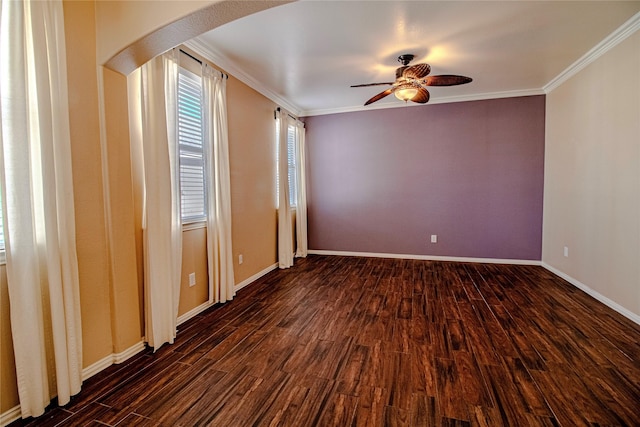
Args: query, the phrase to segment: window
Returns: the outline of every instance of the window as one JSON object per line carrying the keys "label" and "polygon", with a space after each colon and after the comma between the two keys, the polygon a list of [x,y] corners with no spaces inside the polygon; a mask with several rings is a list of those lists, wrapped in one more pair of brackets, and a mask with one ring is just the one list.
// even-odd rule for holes
{"label": "window", "polygon": [[[287,175],[289,187],[289,203],[292,208],[296,207],[297,201],[297,191],[296,168],[296,127],[290,124],[287,129],[287,157],[288,171]],[[279,199],[279,150],[276,144],[276,187],[277,191],[276,195],[278,201]],[[280,127],[276,121],[276,141],[279,141],[279,131]]]}
{"label": "window", "polygon": [[297,191],[296,168],[296,128],[290,125],[288,128],[287,140],[288,172],[289,196],[289,202],[291,207],[295,207],[297,203]]}
{"label": "window", "polygon": [[3,229],[4,225],[3,220],[2,199],[2,194],[0,191],[0,264],[5,262],[5,252],[4,233]]}
{"label": "window", "polygon": [[178,138],[180,173],[181,205],[181,215],[183,224],[202,221],[206,220],[207,211],[205,182],[203,134],[202,81],[201,77],[181,68],[178,77]]}

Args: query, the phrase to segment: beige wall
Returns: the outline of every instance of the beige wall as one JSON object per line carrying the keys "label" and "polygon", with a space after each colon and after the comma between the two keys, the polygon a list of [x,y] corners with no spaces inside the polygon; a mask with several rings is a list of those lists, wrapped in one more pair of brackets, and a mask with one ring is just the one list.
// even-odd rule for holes
{"label": "beige wall", "polygon": [[[183,240],[182,245],[183,249],[180,297],[178,315],[180,316],[205,303],[209,300],[208,283],[207,252],[206,241],[207,235],[205,227],[183,230]],[[189,274],[195,273],[196,283],[192,286],[189,285]]]}
{"label": "beige wall", "polygon": [[6,276],[6,265],[0,265],[0,413],[4,413],[15,406],[19,403],[17,389],[17,385],[11,330],[9,304],[9,299]]}
{"label": "beige wall", "polygon": [[[543,262],[573,278],[640,317],[640,32],[637,32],[547,95],[543,240]],[[569,257],[562,256],[565,245],[569,250]]]}
{"label": "beige wall", "polygon": [[159,1],[104,0],[97,2],[97,40],[98,64],[107,66],[124,74],[128,74],[136,68],[156,56],[207,31],[234,20],[272,7],[288,3],[293,0],[276,0],[242,1],[233,0]]}
{"label": "beige wall", "polygon": [[159,7],[158,3],[152,6],[151,2],[122,0],[111,0],[107,1],[97,1],[96,25],[99,36],[97,46],[97,54],[98,64],[102,64],[125,48],[147,35],[179,18],[186,16],[212,3],[216,3],[221,0],[171,1],[164,1]]}
{"label": "beige wall", "polygon": [[[124,15],[123,3],[65,1],[64,6],[69,92],[72,159],[83,337],[83,364],[84,368],[137,345],[143,332],[141,255],[139,217],[140,207],[136,202],[139,178],[133,170],[128,129],[128,110],[126,94],[126,78],[121,74],[95,65],[101,63],[97,55],[98,48],[102,57],[134,40],[137,30],[133,15]],[[276,263],[275,192],[273,154],[273,103],[235,79],[230,77],[228,84],[233,231],[236,284]],[[187,285],[180,303],[180,315],[206,301],[206,249],[204,228],[184,232],[183,283]],[[0,414],[8,411],[18,403],[11,337],[5,267],[0,265]],[[137,13],[157,13],[160,9],[155,2],[133,2]],[[165,22],[155,18],[144,23],[153,29]],[[196,272],[196,286],[188,287],[189,272]],[[245,263],[240,267],[237,263],[237,253],[245,254]],[[96,32],[95,16],[101,30]],[[109,16],[102,15],[106,6]]]}
{"label": "beige wall", "polygon": [[105,136],[102,142],[103,161],[107,183],[107,206],[108,214],[106,220],[108,239],[111,282],[110,290],[113,349],[114,353],[120,353],[139,343],[142,335],[138,280],[138,270],[143,267],[137,263],[136,252],[135,213],[129,132],[127,91],[127,77],[101,66],[104,106],[104,117],[103,124]]}
{"label": "beige wall", "polygon": [[98,86],[95,64],[95,30],[92,20],[85,17],[95,14],[92,2],[64,2],[69,106],[76,229],[76,241],[78,258],[83,338],[83,355],[84,367],[91,364],[111,353],[112,349],[111,315],[107,242],[105,223],[105,211],[101,161]]}
{"label": "beige wall", "polygon": [[[235,282],[239,283],[274,264],[277,260],[277,243],[275,197],[275,126],[274,111],[276,107],[274,103],[231,76],[227,84],[228,124],[229,123],[229,146],[231,181],[232,215],[233,228],[232,230]],[[242,266],[238,262],[238,258],[241,253],[244,260]]]}
{"label": "beige wall", "polygon": [[[93,19],[86,19],[95,15],[93,2],[65,2],[64,7],[67,60],[69,111],[76,226],[76,241],[78,260],[83,338],[83,361],[85,367],[112,353],[112,314],[110,300],[110,285],[102,173],[102,160],[100,142],[98,87],[95,59],[95,31]],[[0,274],[2,286],[0,290],[2,305],[2,331],[1,340],[2,352],[0,399],[0,412],[6,412],[18,403],[10,331],[8,300],[6,281],[6,271],[3,265]]]}

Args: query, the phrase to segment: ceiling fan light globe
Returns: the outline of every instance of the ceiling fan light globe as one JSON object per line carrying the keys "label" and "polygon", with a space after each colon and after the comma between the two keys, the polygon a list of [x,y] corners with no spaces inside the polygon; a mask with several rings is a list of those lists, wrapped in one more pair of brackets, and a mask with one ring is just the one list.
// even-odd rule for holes
{"label": "ceiling fan light globe", "polygon": [[417,95],[418,91],[418,89],[414,87],[410,87],[406,88],[401,88],[395,91],[394,94],[399,100],[407,102]]}

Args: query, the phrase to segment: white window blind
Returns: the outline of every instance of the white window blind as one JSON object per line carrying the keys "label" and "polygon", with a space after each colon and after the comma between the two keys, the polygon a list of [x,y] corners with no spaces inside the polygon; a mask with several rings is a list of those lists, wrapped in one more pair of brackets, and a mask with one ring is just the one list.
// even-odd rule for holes
{"label": "white window blind", "polygon": [[[287,131],[287,161],[288,169],[287,176],[289,187],[289,201],[290,207],[296,207],[297,193],[296,166],[296,130],[295,126],[289,125]],[[276,144],[276,200],[279,201],[279,179],[280,175],[279,170],[279,154],[280,150]],[[280,127],[277,118],[276,123],[276,141],[279,141],[279,135]]]}
{"label": "white window blind", "polygon": [[182,222],[187,223],[206,220],[206,196],[204,166],[202,91],[202,82],[200,77],[184,69],[180,69],[178,81],[178,136],[180,171],[181,205]]}
{"label": "white window blind", "polygon": [[290,206],[295,207],[297,203],[297,196],[296,163],[296,128],[292,125],[288,126],[287,143],[288,169],[289,198]]}
{"label": "white window blind", "polygon": [[[0,253],[5,253],[3,252],[5,251],[4,234],[3,228],[4,226],[3,220],[2,199],[2,195],[0,191]],[[2,258],[1,254],[0,254],[0,258]]]}

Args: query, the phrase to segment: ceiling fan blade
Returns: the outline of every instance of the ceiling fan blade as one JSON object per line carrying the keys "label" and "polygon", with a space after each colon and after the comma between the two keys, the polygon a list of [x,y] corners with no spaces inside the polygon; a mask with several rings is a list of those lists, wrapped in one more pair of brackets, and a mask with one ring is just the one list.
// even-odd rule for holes
{"label": "ceiling fan blade", "polygon": [[423,84],[429,86],[448,86],[459,85],[469,83],[472,81],[472,78],[464,76],[454,75],[438,75],[436,76],[431,76],[427,77],[423,80]]}
{"label": "ceiling fan blade", "polygon": [[387,85],[391,85],[394,83],[392,82],[382,82],[380,83],[371,83],[365,84],[351,85],[350,87],[354,88],[355,87],[366,87],[370,86]]}
{"label": "ceiling fan blade", "polygon": [[419,88],[417,93],[412,99],[411,97],[411,101],[418,103],[424,104],[428,102],[430,98],[430,95],[428,91],[424,88]]}
{"label": "ceiling fan blade", "polygon": [[405,68],[402,72],[402,76],[406,78],[420,79],[425,77],[430,73],[431,69],[430,65],[425,63],[420,63],[422,64],[418,64]]}
{"label": "ceiling fan blade", "polygon": [[394,88],[390,88],[376,95],[370,99],[364,104],[365,106],[377,101],[387,96],[392,93],[396,89]]}

